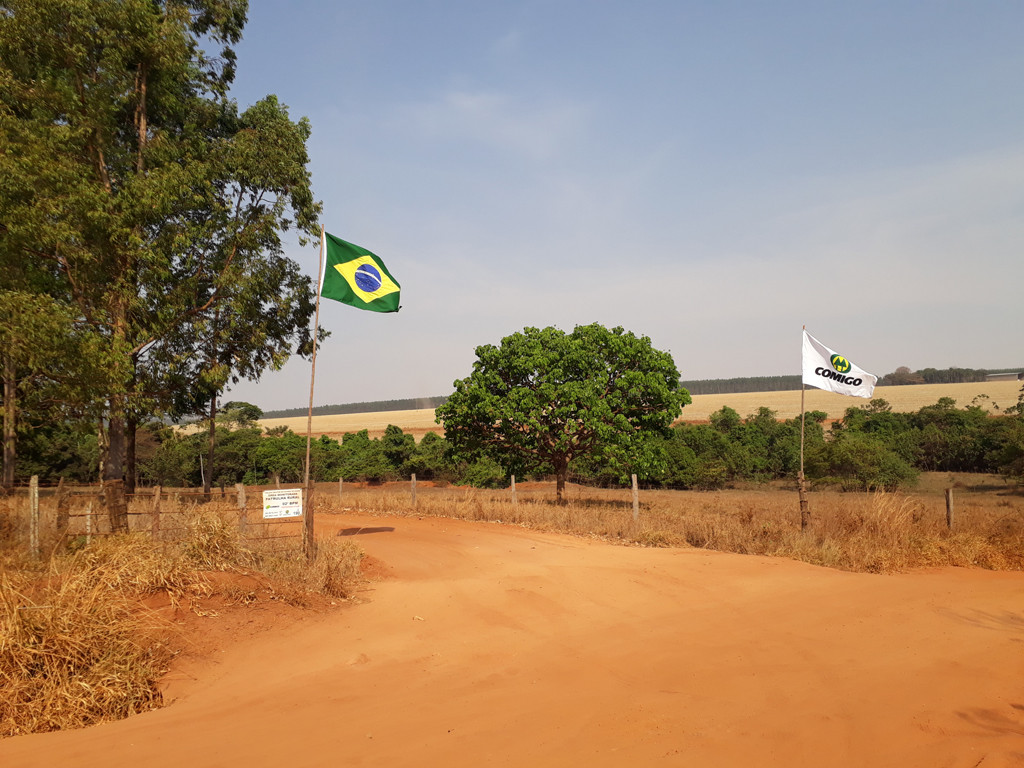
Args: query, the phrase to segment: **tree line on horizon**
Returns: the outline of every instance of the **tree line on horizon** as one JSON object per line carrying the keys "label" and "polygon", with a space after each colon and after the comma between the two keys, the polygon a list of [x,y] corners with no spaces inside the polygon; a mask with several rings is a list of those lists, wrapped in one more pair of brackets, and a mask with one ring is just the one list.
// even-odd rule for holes
{"label": "tree line on horizon", "polygon": [[[807,412],[805,422],[805,474],[813,484],[839,487],[845,490],[894,489],[911,485],[921,471],[1000,473],[1010,481],[1024,482],[1024,390],[1017,405],[1000,414],[992,415],[978,402],[959,409],[950,397],[912,413],[895,413],[882,398],[846,410],[844,417],[828,426],[824,412]],[[647,487],[702,490],[722,489],[738,483],[795,479],[799,466],[800,418],[778,421],[776,413],[763,406],[745,417],[727,406],[714,413],[707,424],[677,424],[665,435],[652,435],[638,479]],[[260,409],[246,403],[227,403],[216,417],[217,450],[213,464],[205,463],[205,433],[186,434],[154,420],[140,430],[138,472],[142,483],[167,487],[228,486],[302,482],[306,438],[282,426],[268,430],[259,427]],[[497,488],[508,486],[512,472],[487,456],[466,460],[439,433],[429,432],[418,442],[399,427],[389,424],[381,438],[371,438],[366,430],[345,434],[340,441],[325,435],[312,441],[310,470],[314,480],[376,483],[407,479],[415,472],[417,479],[449,484]],[[21,472],[39,475],[42,483],[54,485],[60,480],[87,483],[95,481],[96,434],[76,432],[71,425],[57,424],[25,445]],[[592,454],[572,459],[567,474],[569,481],[602,486],[629,486],[629,474]],[[554,467],[540,465],[532,470],[515,474],[518,480],[553,478]]]}
{"label": "tree line on horizon", "polygon": [[[681,381],[681,385],[693,395],[754,393],[759,392],[800,390],[801,386],[801,374],[786,375]],[[900,367],[895,371],[881,376],[878,381],[878,386],[899,386],[904,385],[984,382],[989,374],[1010,373],[1024,371],[1023,366],[1019,368],[991,369],[976,369],[952,367],[945,369],[928,368],[912,371],[907,367]]]}
{"label": "tree line on horizon", "polygon": [[[314,406],[311,413],[315,416],[340,415],[348,414],[382,412],[405,410],[434,409],[441,405],[447,400],[447,395],[421,398],[409,398]],[[309,412],[308,407],[268,410],[263,413],[263,418],[288,418],[306,416]]]}
{"label": "tree line on horizon", "polygon": [[[801,386],[801,375],[788,375],[681,381],[679,385],[692,395],[731,394],[799,390]],[[891,386],[923,384],[984,382],[987,375],[1024,371],[1024,366],[1019,368],[995,369],[950,368],[946,369],[927,368],[916,371],[903,367],[881,377],[878,382],[878,386]],[[312,411],[314,416],[319,416],[438,408],[447,401],[448,395],[422,398],[410,398],[315,406]],[[263,418],[284,418],[306,416],[309,408],[295,408],[268,410],[263,413]]]}

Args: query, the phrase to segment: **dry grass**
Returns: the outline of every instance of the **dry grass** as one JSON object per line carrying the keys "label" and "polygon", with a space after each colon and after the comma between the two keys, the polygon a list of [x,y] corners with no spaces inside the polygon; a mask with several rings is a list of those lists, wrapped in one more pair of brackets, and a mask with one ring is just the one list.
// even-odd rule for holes
{"label": "dry grass", "polygon": [[[1005,569],[1024,569],[1024,494],[992,477],[932,475],[914,493],[874,494],[815,492],[810,494],[812,522],[807,532],[800,531],[798,498],[795,490],[780,487],[712,492],[641,491],[638,520],[634,521],[630,491],[568,487],[568,504],[555,505],[552,484],[520,484],[514,505],[509,491],[489,491],[461,488],[419,488],[415,510],[406,484],[393,484],[378,488],[346,486],[344,497],[321,493],[318,508],[374,513],[427,515],[513,524],[536,529],[599,537],[628,544],[648,546],[690,546],[737,553],[786,557],[829,567],[856,571],[889,572],[921,567],[950,565]],[[945,522],[944,487],[955,487],[955,524],[951,532]]]}
{"label": "dry grass", "polygon": [[[887,400],[895,412],[915,412],[926,406],[935,404],[940,398],[947,397],[955,400],[959,409],[970,405],[975,398],[985,395],[990,399],[980,405],[992,411],[992,401],[1001,409],[1015,405],[1021,389],[1021,381],[998,381],[989,382],[877,387],[873,397]],[[777,412],[777,418],[784,419],[800,417],[800,390],[791,391],[693,396],[693,403],[684,408],[682,422],[707,421],[711,414],[725,406],[729,406],[743,416],[756,412],[759,407],[763,406]],[[848,408],[866,405],[868,401],[808,387],[805,392],[805,408],[809,411],[825,411],[830,419],[840,419]]]}
{"label": "dry grass", "polygon": [[[443,434],[443,429],[436,423],[433,409],[418,409],[367,413],[314,416],[312,430],[314,435],[326,434],[338,439],[346,433],[352,433],[367,429],[371,438],[378,438],[382,436],[387,426],[391,424],[401,427],[404,432],[412,434],[419,438],[429,430]],[[285,426],[299,434],[307,434],[307,416],[282,418],[261,419],[259,423],[266,428]]]}
{"label": "dry grass", "polygon": [[173,626],[146,607],[146,598],[158,594],[201,613],[197,601],[216,591],[210,571],[237,570],[271,584],[275,596],[303,605],[311,592],[344,598],[359,579],[360,550],[351,542],[322,542],[315,563],[307,563],[294,546],[287,553],[275,552],[260,540],[242,540],[235,512],[212,505],[190,505],[181,513],[183,538],[169,543],[141,533],[99,537],[71,554],[60,547],[45,561],[32,562],[11,548],[0,559],[0,736],[73,728],[126,717],[161,705],[158,682],[184,641]]}
{"label": "dry grass", "polygon": [[[970,405],[975,398],[985,394],[991,400],[984,405],[991,410],[991,401],[1003,409],[1016,404],[1022,383],[1015,381],[973,383],[877,387],[874,397],[885,399],[896,412],[915,412],[924,406],[933,405],[942,397],[952,397],[960,408]],[[419,438],[429,430],[443,435],[442,427],[434,422],[434,409],[420,409],[383,412],[313,416],[311,433],[339,438],[346,433],[367,429],[371,437],[380,437],[390,423]],[[681,422],[703,422],[724,406],[730,406],[743,417],[753,413],[763,406],[777,412],[779,419],[797,418],[800,413],[800,390],[791,391],[703,395],[693,396],[693,403],[684,408]],[[805,393],[805,409],[827,412],[829,420],[842,418],[847,408],[861,406],[868,402],[808,387]],[[306,434],[307,416],[263,419],[259,423],[268,428],[286,426],[298,434]]]}
{"label": "dry grass", "polygon": [[206,590],[201,576],[178,559],[166,557],[148,538],[130,535],[102,540],[70,556],[50,559],[43,571],[7,560],[0,575],[0,736],[70,728],[123,717],[158,706],[161,700],[156,684],[173,655],[169,627],[141,607],[140,599],[161,589],[177,597]]}

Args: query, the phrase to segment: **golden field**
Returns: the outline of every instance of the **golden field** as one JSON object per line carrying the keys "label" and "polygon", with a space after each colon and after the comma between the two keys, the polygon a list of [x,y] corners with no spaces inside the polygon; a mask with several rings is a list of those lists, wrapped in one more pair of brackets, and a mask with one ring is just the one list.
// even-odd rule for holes
{"label": "golden field", "polygon": [[[346,433],[367,429],[371,437],[381,437],[387,426],[392,424],[419,438],[428,431],[444,432],[435,422],[434,409],[417,409],[319,416],[314,416],[312,420],[312,434],[317,435],[325,434],[339,439]],[[286,426],[298,434],[307,434],[307,416],[295,417],[261,419],[259,423],[266,428]]]}
{"label": "golden field", "polygon": [[[887,400],[895,411],[912,412],[933,404],[943,397],[953,398],[961,409],[978,397],[984,395],[990,399],[983,404],[988,410],[1003,409],[1015,404],[1021,389],[1020,381],[992,382],[884,387],[875,388],[875,397]],[[367,429],[371,437],[380,437],[388,425],[392,424],[419,438],[428,431],[443,433],[441,426],[435,423],[433,409],[410,410],[319,416],[313,416],[312,431],[314,435],[326,434],[339,439],[345,433]],[[799,416],[801,392],[791,391],[702,395],[694,396],[692,404],[685,407],[680,422],[706,422],[711,414],[725,406],[731,407],[745,417],[764,405],[774,411],[781,420]],[[809,388],[805,391],[805,410],[825,411],[831,420],[841,418],[847,408],[866,405],[868,401]],[[307,417],[266,418],[259,422],[265,427],[271,428],[283,425],[300,434],[306,434]]]}

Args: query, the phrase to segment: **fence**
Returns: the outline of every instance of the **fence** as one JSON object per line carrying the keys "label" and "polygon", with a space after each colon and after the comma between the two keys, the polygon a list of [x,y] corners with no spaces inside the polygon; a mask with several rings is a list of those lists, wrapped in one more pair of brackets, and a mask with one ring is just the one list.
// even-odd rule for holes
{"label": "fence", "polygon": [[[238,483],[233,489],[222,487],[207,494],[198,489],[156,487],[128,494],[128,531],[147,533],[160,542],[181,541],[187,533],[186,521],[189,512],[199,505],[235,519],[242,540],[265,551],[281,552],[302,547],[302,517],[263,519],[261,504],[249,504],[247,495],[261,487],[248,488]],[[27,488],[18,488],[0,497],[0,541],[13,540],[37,558],[43,551],[53,551],[59,544],[88,544],[93,538],[110,535],[109,519],[104,507],[101,487],[96,485],[74,486],[62,483],[52,488],[40,488],[34,476]],[[634,523],[640,518],[637,477],[632,475],[632,510]],[[417,475],[412,474],[409,481],[409,500],[412,510],[417,508]],[[519,503],[516,479],[513,475],[507,493],[513,507]],[[339,480],[337,484],[337,498],[343,496],[348,485]],[[323,482],[315,495],[323,500]],[[297,483],[284,488],[300,488]],[[282,489],[280,483],[275,483],[275,489]]]}
{"label": "fence", "polygon": [[[129,532],[148,533],[155,540],[163,542],[181,541],[186,535],[188,513],[201,503],[207,509],[235,519],[241,540],[264,550],[281,551],[301,548],[301,518],[262,519],[262,504],[250,504],[245,486],[237,485],[230,493],[225,487],[208,495],[201,490],[177,488],[164,489],[158,486],[127,495]],[[37,478],[33,476],[27,488],[17,488],[0,498],[0,541],[7,540],[27,549],[34,558],[44,551],[51,551],[61,544],[88,544],[93,538],[111,535],[111,531],[100,486],[74,486],[61,484],[54,488],[40,488]]]}

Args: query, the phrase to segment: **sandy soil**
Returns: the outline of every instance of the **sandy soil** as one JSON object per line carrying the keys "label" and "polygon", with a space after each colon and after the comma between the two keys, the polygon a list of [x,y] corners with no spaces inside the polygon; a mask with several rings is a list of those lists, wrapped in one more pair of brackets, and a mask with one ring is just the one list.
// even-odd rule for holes
{"label": "sandy soil", "polygon": [[317,526],[322,533],[355,535],[384,578],[369,585],[361,604],[288,617],[285,623],[260,632],[208,622],[222,637],[217,654],[179,669],[167,688],[171,706],[124,721],[78,731],[21,737],[0,742],[0,766],[31,766],[676,766],[976,767],[1024,766],[1024,574],[952,569],[887,576],[842,573],[789,561],[686,550],[631,548],[496,525],[448,520],[321,515]]}

